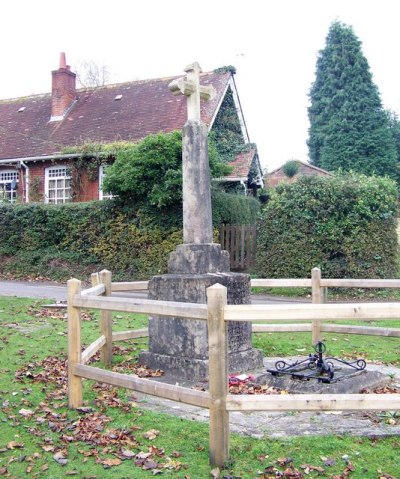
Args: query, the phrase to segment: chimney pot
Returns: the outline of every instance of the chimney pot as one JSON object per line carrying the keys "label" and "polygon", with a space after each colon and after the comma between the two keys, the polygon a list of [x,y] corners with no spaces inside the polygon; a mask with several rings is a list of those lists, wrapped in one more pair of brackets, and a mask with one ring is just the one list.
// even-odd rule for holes
{"label": "chimney pot", "polygon": [[61,52],[60,54],[60,58],[59,67],[61,69],[65,69],[67,68],[66,61],[66,57],[65,52]]}

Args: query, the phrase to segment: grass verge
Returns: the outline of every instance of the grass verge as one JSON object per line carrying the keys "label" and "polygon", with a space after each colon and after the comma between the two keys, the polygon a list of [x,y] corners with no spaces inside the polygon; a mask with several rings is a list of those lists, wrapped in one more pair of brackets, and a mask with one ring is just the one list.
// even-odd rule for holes
{"label": "grass verge", "polygon": [[[35,478],[56,479],[70,476],[85,479],[107,478],[124,479],[141,479],[155,476],[188,479],[204,479],[212,477],[244,479],[288,478],[295,479],[323,477],[341,479],[375,479],[400,478],[400,439],[395,437],[383,438],[365,438],[340,436],[287,438],[277,440],[251,438],[231,434],[231,462],[217,475],[212,476],[208,460],[208,425],[140,409],[131,392],[85,381],[85,407],[77,411],[70,411],[66,406],[66,373],[65,364],[67,345],[65,313],[41,309],[39,302],[18,298],[0,298],[0,476],[12,478]],[[309,348],[309,335],[273,335],[257,335],[256,346],[273,355],[284,354],[292,348]],[[137,353],[147,344],[143,340],[120,343],[116,351],[115,366],[133,370]],[[391,338],[373,338],[374,343],[384,342],[379,348],[368,346],[369,359],[398,364],[399,351]],[[135,329],[145,326],[146,318],[142,316],[114,313],[115,330]],[[82,321],[83,344],[88,344],[98,336],[98,322],[95,314],[85,314]],[[339,336],[332,342],[339,350],[365,350],[365,338],[354,344]],[[389,352],[392,348],[397,355],[397,359]],[[134,371],[140,375],[149,371]]]}

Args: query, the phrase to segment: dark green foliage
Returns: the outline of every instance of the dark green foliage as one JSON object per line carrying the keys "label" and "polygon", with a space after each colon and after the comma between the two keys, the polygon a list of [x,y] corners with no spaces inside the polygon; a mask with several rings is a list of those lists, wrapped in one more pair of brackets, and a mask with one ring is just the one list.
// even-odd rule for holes
{"label": "dark green foliage", "polygon": [[388,119],[390,132],[395,143],[396,152],[397,166],[399,170],[400,160],[400,121],[399,117],[395,112],[391,111],[386,111]]}
{"label": "dark green foliage", "polygon": [[[118,196],[121,202],[130,203],[134,202],[147,207],[162,208],[180,205],[182,198],[182,132],[171,132],[173,133],[150,135],[143,140],[129,148],[117,151],[115,162],[107,170],[107,174],[104,181],[104,190]],[[230,168],[218,160],[217,153],[211,145],[209,151],[210,171],[212,176],[223,176],[230,173]]]}
{"label": "dark green foliage", "polygon": [[373,177],[351,174],[346,176],[328,177],[300,177],[297,183],[279,185],[262,213],[259,228],[257,265],[261,277],[310,277],[311,268],[321,267],[323,277],[342,278],[388,278],[396,276],[397,240],[396,229],[397,207],[397,190],[394,182],[386,178]]}
{"label": "dark green foliage", "polygon": [[216,117],[211,131],[209,135],[210,141],[215,147],[221,160],[226,163],[233,161],[239,152],[246,151],[251,147],[249,144],[245,144],[240,123],[234,102],[232,90],[229,87],[223,101],[220,109]]}
{"label": "dark green foliage", "polygon": [[224,66],[214,69],[214,71],[213,72],[218,74],[230,72],[233,75],[237,74],[236,73],[236,67],[235,67],[232,65],[226,65],[228,66]]}
{"label": "dark green foliage", "polygon": [[[149,279],[152,275],[166,272],[168,255],[182,240],[182,212],[180,206],[167,208],[143,207],[129,207],[118,202],[110,201],[56,205],[33,204],[25,205],[0,205],[0,273],[16,277],[39,276],[64,280],[74,276],[86,279],[91,272],[105,268],[111,270],[116,278],[125,279]],[[213,195],[213,207],[216,227],[222,222],[245,223],[254,223],[257,212],[257,202],[252,198],[216,192]]]}
{"label": "dark green foliage", "polygon": [[146,278],[166,268],[167,255],[181,240],[181,229],[162,230],[156,227],[144,227],[137,213],[127,208],[123,209],[111,201],[98,202],[57,205],[48,205],[38,204],[34,205],[4,206],[0,207],[0,255],[2,259],[2,273],[9,273],[18,276],[46,276],[55,279],[67,279],[72,275],[86,278],[89,273],[106,267],[116,273],[116,277],[133,278]]}
{"label": "dark green foliage", "polygon": [[298,161],[294,160],[288,160],[283,166],[283,171],[286,176],[290,178],[294,177],[298,172],[300,167],[300,163]]}
{"label": "dark green foliage", "polygon": [[383,109],[377,87],[373,82],[368,63],[361,50],[361,44],[351,28],[339,22],[335,22],[331,25],[326,41],[325,48],[319,53],[316,70],[316,79],[310,90],[311,105],[308,111],[310,123],[308,144],[310,160],[312,164],[330,171],[341,169],[347,171],[351,170],[369,175],[373,174],[384,175],[397,179],[396,154],[394,142],[389,130],[387,116]]}
{"label": "dark green foliage", "polygon": [[230,224],[246,224],[250,225],[254,224],[258,215],[260,207],[260,203],[256,198],[242,195],[232,194],[216,191],[212,191],[212,206],[213,222],[214,226],[218,226],[223,223]]}

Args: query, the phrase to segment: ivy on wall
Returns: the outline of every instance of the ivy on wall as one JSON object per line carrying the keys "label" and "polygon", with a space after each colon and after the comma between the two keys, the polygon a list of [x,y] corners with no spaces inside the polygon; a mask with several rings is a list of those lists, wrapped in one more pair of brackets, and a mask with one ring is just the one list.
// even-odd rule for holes
{"label": "ivy on wall", "polygon": [[98,179],[100,165],[101,166],[107,165],[113,162],[120,152],[125,152],[128,154],[133,151],[135,147],[135,143],[125,141],[108,143],[96,142],[88,142],[83,143],[82,145],[66,147],[62,152],[64,154],[81,154],[80,158],[75,158],[70,162],[69,167],[71,178],[71,186],[74,200],[79,201],[84,189],[84,179],[85,173],[88,181],[94,181]]}
{"label": "ivy on wall", "polygon": [[227,92],[216,117],[211,131],[209,135],[210,141],[214,144],[220,158],[223,162],[228,163],[234,160],[238,153],[245,151],[249,151],[250,145],[245,143],[242,131],[231,88],[228,88]]}

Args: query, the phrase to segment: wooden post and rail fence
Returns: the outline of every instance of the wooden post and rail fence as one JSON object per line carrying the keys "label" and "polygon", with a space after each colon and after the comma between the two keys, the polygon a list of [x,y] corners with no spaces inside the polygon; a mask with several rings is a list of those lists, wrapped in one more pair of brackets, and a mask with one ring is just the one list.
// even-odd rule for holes
{"label": "wooden post and rail fence", "polygon": [[[341,320],[374,321],[400,319],[400,303],[355,303],[325,304],[326,289],[330,287],[351,288],[400,288],[400,280],[323,279],[319,270],[314,268],[311,279],[252,279],[252,286],[267,287],[312,287],[312,303],[268,305],[228,305],[226,288],[218,284],[207,289],[207,304],[184,303],[110,296],[112,292],[147,290],[147,282],[113,283],[109,271],[92,274],[92,287],[82,291],[80,281],[75,279],[68,280],[68,384],[69,406],[74,409],[83,405],[82,380],[84,378],[152,395],[209,409],[210,415],[210,464],[222,466],[229,457],[229,412],[234,411],[287,411],[400,410],[400,394],[300,394],[278,395],[230,395],[228,389],[227,341],[227,325],[229,321],[249,321],[253,323],[253,332],[291,332],[310,331],[313,342],[320,340],[322,332],[400,337],[400,328],[374,327],[330,324]],[[148,336],[148,329],[113,332],[111,319],[112,311],[179,317],[189,321],[193,319],[206,321],[208,326],[209,364],[209,391],[200,391],[125,374],[110,371],[87,365],[90,358],[100,350],[103,361],[109,366],[112,361],[112,345],[113,341],[133,339]],[[82,351],[81,330],[81,309],[98,309],[100,313],[100,337]]]}

